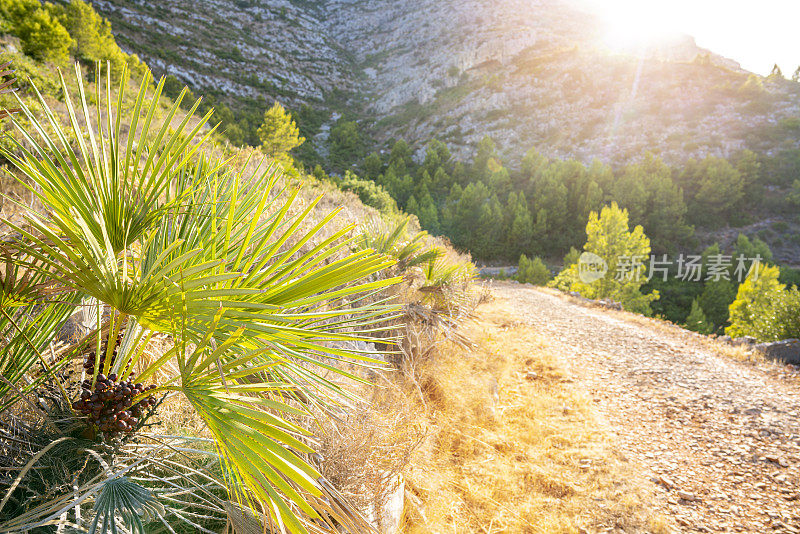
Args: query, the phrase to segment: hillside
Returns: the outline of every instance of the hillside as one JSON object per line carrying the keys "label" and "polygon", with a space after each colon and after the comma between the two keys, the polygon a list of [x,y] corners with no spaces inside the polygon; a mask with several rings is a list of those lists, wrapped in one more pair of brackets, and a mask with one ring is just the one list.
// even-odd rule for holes
{"label": "hillside", "polygon": [[[497,142],[501,153],[516,159],[534,146],[550,157],[622,162],[649,149],[671,162],[709,155],[728,156],[744,148],[768,152],[798,145],[790,119],[800,113],[797,101],[800,85],[780,78],[764,79],[744,71],[734,62],[697,47],[690,37],[679,38],[640,57],[612,53],[601,43],[598,20],[565,0],[491,2],[487,0],[400,2],[326,0],[321,2],[275,0],[206,2],[201,5],[174,0],[153,4],[133,0],[94,1],[96,8],[111,20],[122,47],[138,54],[158,73],[169,73],[205,93],[215,93],[235,109],[246,99],[279,100],[293,109],[308,103],[331,122],[343,113],[356,117],[378,144],[399,137],[421,144],[435,137],[448,143],[456,156],[467,156],[487,133]],[[325,140],[325,124],[317,139]]]}

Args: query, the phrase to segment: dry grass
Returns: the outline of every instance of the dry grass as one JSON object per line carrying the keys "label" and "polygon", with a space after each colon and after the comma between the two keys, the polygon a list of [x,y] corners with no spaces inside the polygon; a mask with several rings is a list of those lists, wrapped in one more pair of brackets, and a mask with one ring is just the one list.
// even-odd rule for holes
{"label": "dry grass", "polygon": [[412,497],[407,504],[406,533],[452,532],[519,533],[640,532],[667,532],[666,527],[646,511],[647,489],[638,485],[631,467],[617,455],[591,404],[571,382],[546,344],[529,329],[512,324],[496,304],[488,304],[479,309],[478,318],[467,332],[480,346],[472,353],[450,347],[426,362],[418,372],[424,400],[408,392],[404,403],[417,399],[419,419],[426,427],[428,437],[405,472]]}

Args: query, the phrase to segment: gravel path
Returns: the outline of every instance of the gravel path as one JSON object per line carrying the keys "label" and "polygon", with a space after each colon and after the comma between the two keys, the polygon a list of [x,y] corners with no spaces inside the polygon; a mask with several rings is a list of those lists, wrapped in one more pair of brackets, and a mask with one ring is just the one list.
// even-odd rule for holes
{"label": "gravel path", "polygon": [[494,286],[494,296],[505,301],[518,320],[540,331],[562,356],[575,379],[585,388],[617,437],[621,450],[644,469],[658,487],[655,509],[671,519],[681,532],[800,533],[800,386],[763,366],[740,362],[712,351],[691,334],[643,323],[623,313],[600,310],[526,286],[503,283]]}

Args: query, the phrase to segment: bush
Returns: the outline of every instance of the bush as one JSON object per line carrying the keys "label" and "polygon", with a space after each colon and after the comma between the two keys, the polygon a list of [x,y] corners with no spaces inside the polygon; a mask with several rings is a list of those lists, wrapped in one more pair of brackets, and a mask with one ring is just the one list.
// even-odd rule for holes
{"label": "bush", "polygon": [[542,260],[538,257],[529,259],[523,254],[520,258],[516,279],[522,283],[527,283],[539,286],[544,286],[551,280],[551,272]]}
{"label": "bush", "polygon": [[391,214],[399,212],[396,202],[384,188],[372,181],[359,179],[355,174],[347,171],[343,180],[339,185],[340,189],[353,192],[358,195],[362,203],[372,207],[385,214]]}
{"label": "bush", "polygon": [[[587,241],[584,250],[599,257],[606,264],[606,272],[600,279],[588,282],[581,280],[579,274],[579,264],[568,265],[550,284],[562,290],[576,291],[586,298],[595,299],[609,298],[622,304],[626,310],[647,315],[653,313],[649,303],[659,298],[658,292],[654,291],[648,294],[643,294],[640,289],[645,282],[645,269],[644,262],[650,253],[650,243],[641,226],[637,226],[630,232],[628,211],[619,208],[616,202],[602,209],[600,214],[591,211],[586,229]],[[638,259],[641,263],[634,263],[634,259]]]}
{"label": "bush", "polygon": [[795,287],[789,290],[779,281],[780,271],[778,267],[761,266],[758,270],[758,276],[750,275],[739,288],[736,299],[730,306],[730,325],[725,332],[732,337],[752,336],[761,341],[776,341],[800,336],[800,293]]}
{"label": "bush", "polygon": [[127,56],[118,46],[111,31],[110,23],[102,17],[88,4],[82,0],[71,0],[58,15],[58,20],[69,33],[73,41],[71,51],[75,58],[90,63],[110,61],[114,72],[119,72],[123,64],[127,63]]}
{"label": "bush", "polygon": [[46,9],[37,1],[20,0],[22,1],[5,0],[0,10],[7,18],[7,28],[9,32],[20,38],[23,52],[35,59],[50,61],[61,64],[66,63],[69,57],[69,51],[74,43],[69,33],[53,14],[57,8]]}

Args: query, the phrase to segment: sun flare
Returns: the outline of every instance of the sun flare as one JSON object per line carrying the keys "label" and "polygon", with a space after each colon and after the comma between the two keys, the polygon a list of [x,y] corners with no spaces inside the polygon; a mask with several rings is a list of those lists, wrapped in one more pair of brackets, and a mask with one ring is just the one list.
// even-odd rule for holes
{"label": "sun flare", "polygon": [[638,0],[596,0],[590,2],[600,17],[604,25],[602,35],[603,41],[611,50],[622,51],[635,50],[659,44],[665,40],[675,36],[678,32],[670,14],[663,9],[657,8],[655,3]]}

